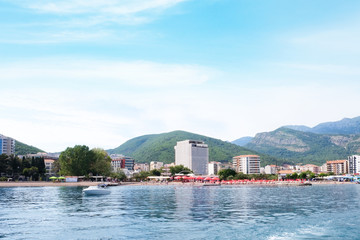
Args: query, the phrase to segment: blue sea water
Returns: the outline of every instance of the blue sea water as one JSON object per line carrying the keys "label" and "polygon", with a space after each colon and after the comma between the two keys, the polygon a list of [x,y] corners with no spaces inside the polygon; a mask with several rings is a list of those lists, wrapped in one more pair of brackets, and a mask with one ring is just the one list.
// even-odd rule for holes
{"label": "blue sea water", "polygon": [[304,187],[233,186],[207,187],[162,185],[164,186],[127,186],[111,187],[111,195],[97,196],[83,196],[81,187],[32,187],[0,188],[0,239],[176,239],[308,239],[360,239],[360,185],[331,185]]}

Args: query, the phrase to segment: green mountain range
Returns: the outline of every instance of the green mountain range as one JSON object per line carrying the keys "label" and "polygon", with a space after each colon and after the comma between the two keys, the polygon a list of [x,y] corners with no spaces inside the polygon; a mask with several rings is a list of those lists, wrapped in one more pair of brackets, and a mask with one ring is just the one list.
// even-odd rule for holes
{"label": "green mountain range", "polygon": [[[265,154],[260,154],[255,151],[244,148],[228,142],[184,131],[174,131],[169,133],[146,135],[134,138],[126,142],[120,146],[114,149],[106,150],[110,154],[121,154],[132,157],[136,160],[136,162],[148,163],[152,161],[160,161],[166,163],[171,163],[175,161],[175,154],[174,147],[178,141],[188,140],[197,140],[204,141],[209,147],[209,161],[226,162],[230,162],[234,156],[246,154],[258,154],[261,158],[261,165],[273,164],[279,160]],[[282,159],[281,163],[288,162],[283,160]]]}
{"label": "green mountain range", "polygon": [[15,155],[22,155],[31,154],[35,154],[39,152],[44,152],[44,151],[40,149],[23,143],[18,141],[16,141],[15,148]]}
{"label": "green mountain range", "polygon": [[349,135],[343,134],[318,134],[310,132],[299,131],[289,128],[283,127],[274,131],[257,134],[245,147],[255,151],[270,155],[280,159],[285,159],[297,163],[311,163],[320,165],[324,163],[328,160],[347,159],[347,156],[360,153],[360,134],[354,134]]}

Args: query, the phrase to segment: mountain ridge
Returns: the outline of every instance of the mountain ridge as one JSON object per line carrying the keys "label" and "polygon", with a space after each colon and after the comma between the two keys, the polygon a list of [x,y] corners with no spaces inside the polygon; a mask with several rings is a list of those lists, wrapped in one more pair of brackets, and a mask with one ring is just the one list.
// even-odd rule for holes
{"label": "mountain ridge", "polygon": [[262,161],[262,165],[272,163],[278,161],[276,158],[247,149],[228,142],[198,134],[178,130],[166,133],[144,135],[129,140],[123,144],[116,148],[107,150],[109,154],[115,153],[122,154],[132,157],[138,162],[160,161],[166,163],[174,162],[175,154],[174,147],[177,141],[190,140],[197,140],[204,141],[209,147],[209,161],[226,162],[231,161],[234,156],[245,154],[256,154],[260,155]]}

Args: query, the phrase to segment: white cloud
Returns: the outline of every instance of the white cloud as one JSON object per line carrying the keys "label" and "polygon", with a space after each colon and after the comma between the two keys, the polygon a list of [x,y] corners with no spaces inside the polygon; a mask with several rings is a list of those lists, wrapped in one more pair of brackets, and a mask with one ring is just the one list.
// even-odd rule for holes
{"label": "white cloud", "polygon": [[156,15],[167,9],[187,0],[109,0],[105,1],[101,0],[69,0],[57,1],[55,2],[51,0],[15,0],[14,2],[24,7],[37,11],[41,13],[73,16],[80,16],[81,18],[85,18],[92,23],[113,22],[123,24],[141,24],[150,21]]}
{"label": "white cloud", "polygon": [[0,68],[3,78],[12,81],[30,81],[41,82],[43,79],[49,81],[62,81],[63,84],[77,82],[86,82],[91,81],[100,84],[123,84],[135,86],[158,86],[158,87],[182,85],[198,85],[210,80],[217,74],[217,71],[206,67],[195,65],[171,64],[167,64],[143,61],[125,62],[117,61],[77,60],[57,60],[49,59],[44,60],[3,64]]}

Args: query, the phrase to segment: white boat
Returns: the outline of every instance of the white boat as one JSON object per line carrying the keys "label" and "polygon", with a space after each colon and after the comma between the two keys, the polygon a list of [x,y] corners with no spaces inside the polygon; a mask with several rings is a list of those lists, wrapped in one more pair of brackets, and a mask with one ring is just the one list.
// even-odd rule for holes
{"label": "white boat", "polygon": [[107,189],[105,184],[100,184],[96,186],[89,186],[88,188],[84,189],[83,188],[83,192],[87,195],[104,195],[109,194],[112,192],[108,189]]}

